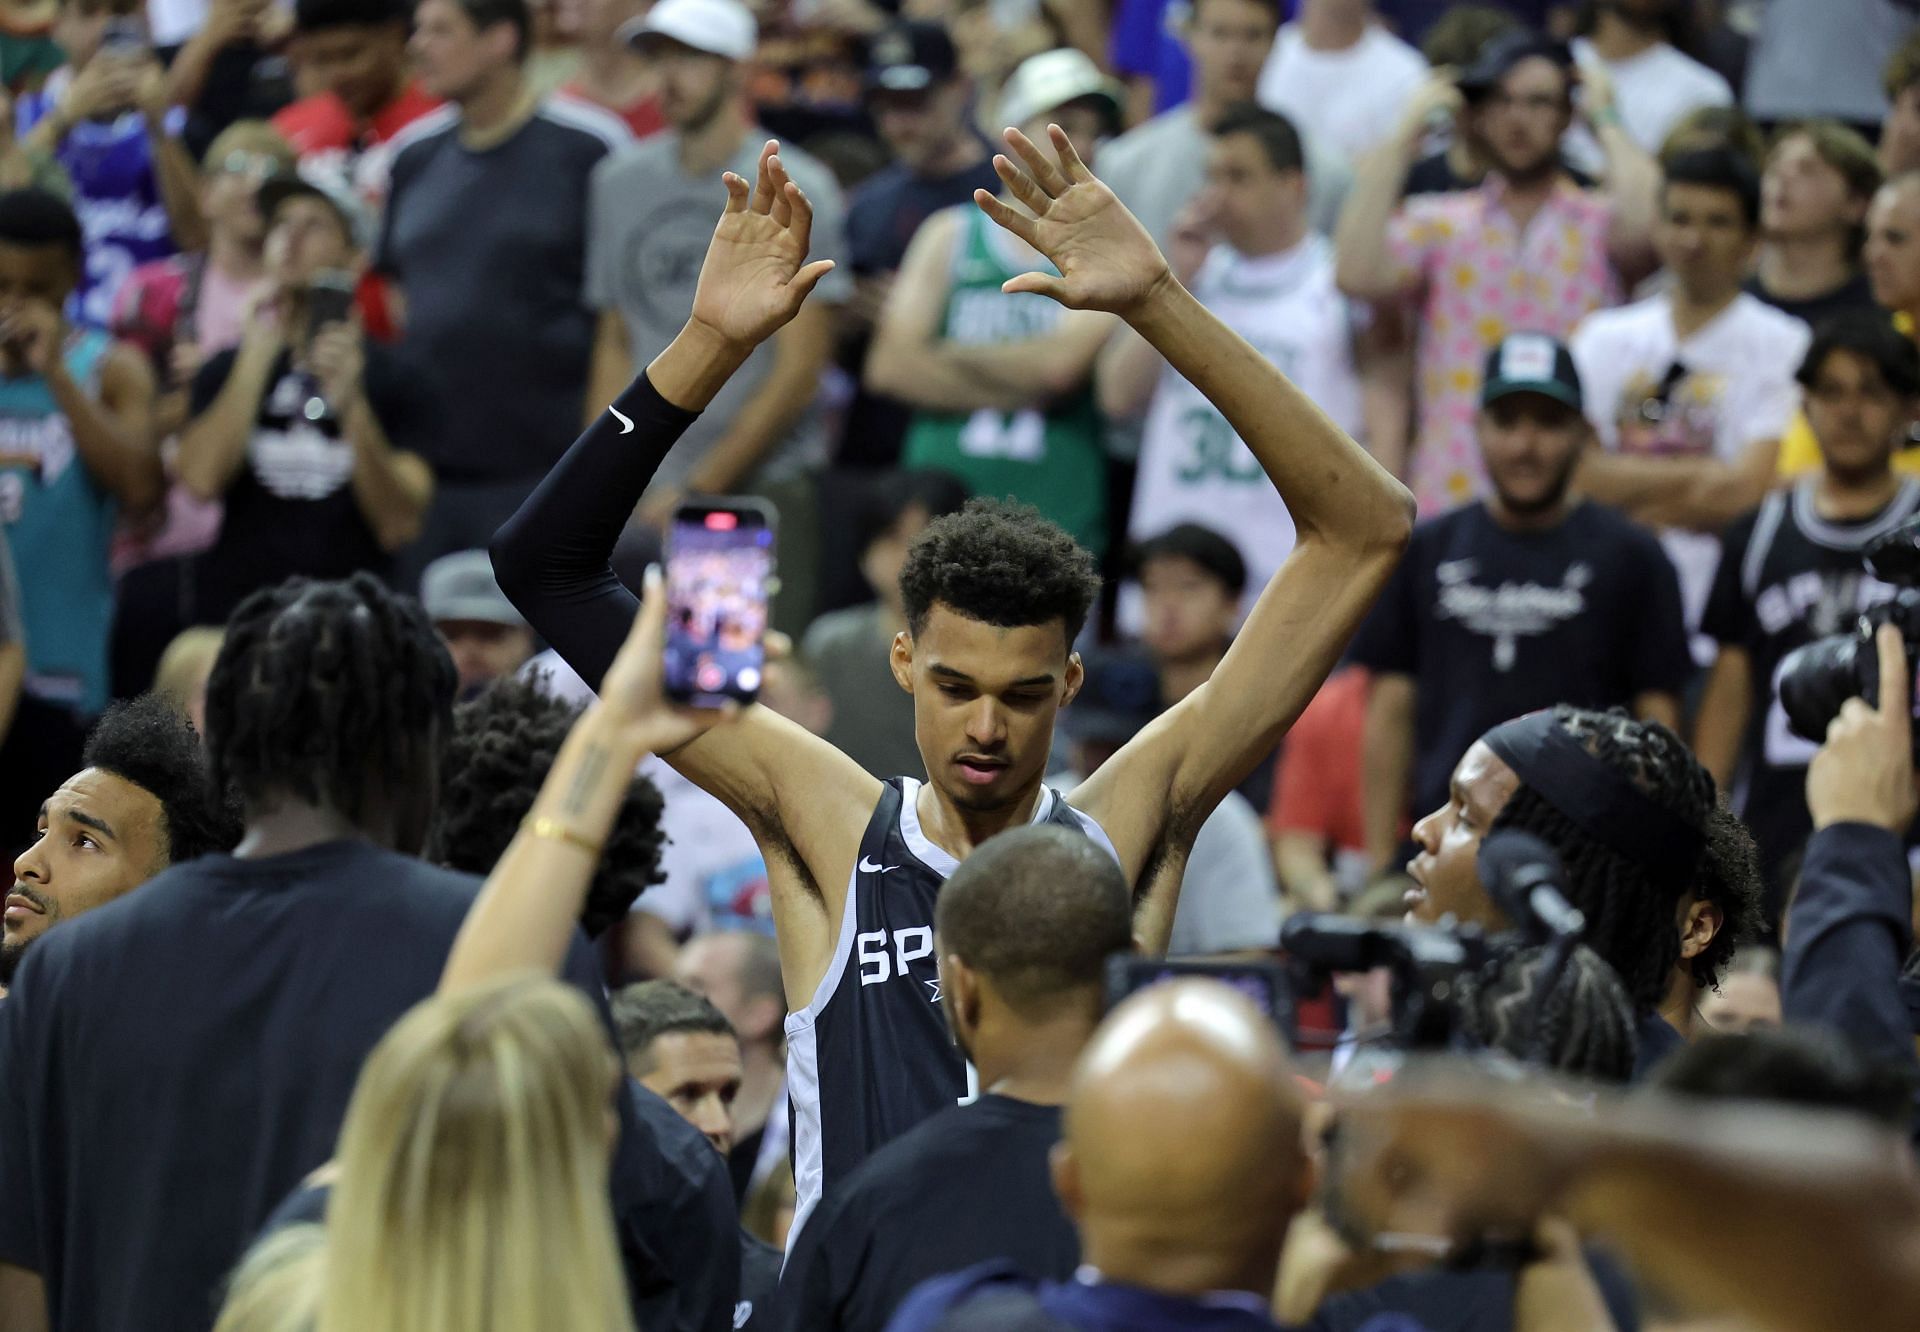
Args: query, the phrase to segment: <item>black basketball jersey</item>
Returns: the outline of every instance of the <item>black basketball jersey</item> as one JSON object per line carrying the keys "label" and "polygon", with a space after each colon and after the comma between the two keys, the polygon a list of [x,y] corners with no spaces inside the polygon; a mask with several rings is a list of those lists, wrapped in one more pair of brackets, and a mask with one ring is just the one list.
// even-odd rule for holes
{"label": "black basketball jersey", "polygon": [[1920,481],[1907,477],[1886,507],[1872,516],[1853,522],[1828,521],[1816,513],[1814,479],[1768,496],[1759,509],[1729,530],[1702,629],[1719,643],[1745,650],[1752,665],[1753,697],[1742,762],[1733,793],[1733,807],[1755,832],[1763,870],[1776,894],[1785,890],[1784,869],[1813,828],[1805,799],[1806,770],[1818,745],[1791,733],[1779,701],[1778,675],[1785,658],[1799,646],[1831,635],[1851,632],[1861,612],[1894,596],[1895,589],[1865,571],[1861,552],[1869,543],[1920,513]]}
{"label": "black basketball jersey", "polygon": [[[968,1097],[970,1072],[952,1038],[941,1005],[933,936],[935,897],[958,861],[924,837],[914,803],[921,782],[905,777],[887,780],[861,843],[832,960],[809,1005],[787,1018],[789,1094],[797,1201],[792,1231],[796,1235],[826,1186],[842,1178],[880,1147],[940,1110]],[[1113,853],[1112,843],[1097,823],[1050,788],[1044,788],[1033,821],[1076,829]]]}

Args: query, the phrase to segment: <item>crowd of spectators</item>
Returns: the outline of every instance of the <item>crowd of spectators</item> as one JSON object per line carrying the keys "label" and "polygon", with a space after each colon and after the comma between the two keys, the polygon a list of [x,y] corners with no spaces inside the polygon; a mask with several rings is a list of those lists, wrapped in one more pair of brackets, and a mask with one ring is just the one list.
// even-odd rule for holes
{"label": "crowd of spectators", "polygon": [[[0,1215],[0,1327],[253,1329],[1179,1327],[1180,1309],[1121,1304],[1080,1266],[1167,1297],[1263,1289],[1277,1318],[1322,1329],[1678,1327],[1671,1250],[1653,1259],[1607,1173],[1686,1136],[1690,1097],[1880,1101],[1902,1135],[1915,1111],[1912,783],[1863,795],[1835,771],[1890,767],[1889,642],[1858,647],[1865,701],[1822,737],[1797,731],[1780,680],[1795,652],[1903,606],[1898,557],[1866,563],[1876,541],[1920,545],[1920,11],[1888,0],[0,0],[0,844],[17,853],[0,988],[43,953],[1,1027]],[[1047,295],[1064,266],[995,210],[1037,208],[1002,130],[1046,146],[1053,126],[1153,240],[1172,279],[1413,496],[1406,552],[1283,736],[1209,792],[1180,853],[1117,876],[1061,798],[942,873],[934,996],[979,1092],[821,1184],[790,1102],[789,1038],[809,1030],[867,924],[795,944],[777,900],[794,874],[828,904],[797,842],[673,757],[656,680],[575,650],[536,613],[560,560],[598,558],[543,482],[609,414],[633,433],[631,385],[685,339],[731,176],[798,187],[806,255],[833,267],[703,395],[610,532],[609,579],[637,591],[689,496],[751,494],[778,516],[775,635],[757,706],[873,779],[920,778],[934,743],[909,679],[928,604],[902,577],[943,531],[1046,519],[1087,553],[1023,576],[1086,588],[1070,693],[1040,762],[1063,792],[1190,715],[1269,589],[1314,537],[1237,409],[1125,314]],[[1447,1087],[1357,1114],[1352,1159],[1236,1150],[1322,1128],[1283,1052],[1238,998],[1182,981],[1101,1024],[1109,958],[1163,942],[1176,957],[1270,958],[1288,919],[1520,925],[1473,860],[1496,827],[1549,842],[1587,930],[1579,950],[1498,944],[1456,998],[1470,1042],[1583,1081],[1663,1089],[1579,1126]],[[1366,965],[1293,975],[1288,1034],[1337,1083],[1405,1013],[1373,953]],[[1530,1228],[1438,1271],[1370,1247],[1412,1203],[1394,1157],[1421,1161],[1460,1235],[1498,1214]],[[1535,1169],[1540,1208],[1505,1212],[1408,1139],[1424,1114]],[[1697,1306],[1734,1328],[1830,1326],[1720,1284]],[[1569,794],[1538,766],[1572,752],[1616,775]],[[1650,876],[1620,834],[1631,820],[1692,877]],[[542,905],[528,876],[567,847],[592,853]],[[1371,1193],[1333,1199],[1311,1183],[1372,1160]],[[1869,1206],[1871,1141],[1828,1181]],[[1770,1162],[1778,1141],[1728,1110],[1726,1141]],[[616,730],[617,783],[581,760],[596,726]],[[1150,887],[1172,875],[1178,910],[1141,933]],[[1920,1234],[1920,1202],[1886,1203],[1887,1234]],[[899,1234],[943,1226],[954,1242],[915,1250]],[[63,922],[128,898],[84,936]],[[1773,1030],[1825,1022],[1827,1045]]]}

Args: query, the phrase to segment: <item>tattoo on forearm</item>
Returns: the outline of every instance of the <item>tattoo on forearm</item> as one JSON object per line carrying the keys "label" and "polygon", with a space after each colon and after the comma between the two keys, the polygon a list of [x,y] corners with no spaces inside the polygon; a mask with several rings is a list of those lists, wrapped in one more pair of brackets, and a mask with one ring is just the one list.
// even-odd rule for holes
{"label": "tattoo on forearm", "polygon": [[593,797],[610,757],[605,747],[597,743],[588,746],[582,754],[578,768],[571,783],[563,804],[563,813],[577,815],[585,812]]}

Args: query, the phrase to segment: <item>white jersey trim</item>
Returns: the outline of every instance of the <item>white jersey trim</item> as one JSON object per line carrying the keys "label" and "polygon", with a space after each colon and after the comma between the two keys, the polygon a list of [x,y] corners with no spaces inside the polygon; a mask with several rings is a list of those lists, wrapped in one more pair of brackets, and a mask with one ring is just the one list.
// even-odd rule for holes
{"label": "white jersey trim", "polygon": [[857,934],[856,871],[850,878],[833,958],[806,1008],[788,1015],[783,1026],[788,1040],[787,1067],[787,1097],[792,1107],[794,1166],[796,1204],[787,1244],[789,1252],[807,1217],[820,1200],[824,1178],[824,1152],[821,1109],[819,1054],[815,1024],[842,982]]}

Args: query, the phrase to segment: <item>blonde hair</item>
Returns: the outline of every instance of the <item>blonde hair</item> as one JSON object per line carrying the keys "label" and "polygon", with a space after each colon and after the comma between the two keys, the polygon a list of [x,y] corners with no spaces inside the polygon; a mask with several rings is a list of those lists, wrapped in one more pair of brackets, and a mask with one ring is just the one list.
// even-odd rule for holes
{"label": "blonde hair", "polygon": [[617,1067],[604,1029],[580,993],[550,978],[520,974],[427,999],[404,1016],[369,1055],[347,1111],[338,1149],[340,1176],[328,1204],[326,1269],[315,1332],[513,1332],[544,1326],[589,1332],[631,1332],[632,1323],[608,1197],[608,1105]]}
{"label": "blonde hair", "polygon": [[156,668],[152,691],[164,699],[181,715],[192,717],[194,700],[202,697],[215,660],[224,641],[225,630],[218,627],[193,627],[180,632],[166,647]]}
{"label": "blonde hair", "polygon": [[320,1302],[320,1284],[326,1269],[326,1232],[318,1226],[288,1226],[272,1233],[251,1248],[228,1284],[226,1303],[220,1307],[220,1321],[213,1325],[213,1332],[313,1332],[313,1319]]}

